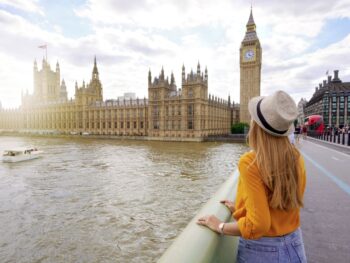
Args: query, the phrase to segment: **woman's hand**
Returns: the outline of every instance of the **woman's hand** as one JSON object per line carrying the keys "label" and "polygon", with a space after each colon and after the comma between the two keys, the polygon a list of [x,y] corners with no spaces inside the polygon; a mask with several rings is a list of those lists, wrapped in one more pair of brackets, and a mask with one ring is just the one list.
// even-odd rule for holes
{"label": "woman's hand", "polygon": [[219,202],[223,204],[232,212],[230,213],[234,213],[235,209],[235,203],[232,201],[228,200],[224,199],[226,200],[222,200]]}
{"label": "woman's hand", "polygon": [[221,222],[216,216],[212,215],[208,215],[203,217],[202,217],[198,219],[197,224],[205,226],[209,228],[215,232],[220,233],[219,226],[219,225]]}

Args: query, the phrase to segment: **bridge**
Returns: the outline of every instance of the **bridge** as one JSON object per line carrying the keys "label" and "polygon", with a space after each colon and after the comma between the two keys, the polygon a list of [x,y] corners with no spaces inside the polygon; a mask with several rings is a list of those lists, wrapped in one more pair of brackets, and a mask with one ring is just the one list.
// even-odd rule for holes
{"label": "bridge", "polygon": [[[342,146],[309,137],[305,140],[301,140],[297,145],[305,160],[307,175],[307,183],[304,200],[304,206],[301,210],[301,224],[308,262],[315,263],[331,262],[344,263],[350,262],[349,246],[350,242],[350,234],[349,230],[350,214],[350,147]],[[227,222],[233,219],[227,209],[218,202],[222,199],[234,199],[239,173],[236,170],[192,220],[157,262],[190,262],[217,262],[222,263],[235,261],[237,251],[238,237],[221,236],[203,227],[196,224],[197,219],[206,214],[215,214],[223,221]]]}

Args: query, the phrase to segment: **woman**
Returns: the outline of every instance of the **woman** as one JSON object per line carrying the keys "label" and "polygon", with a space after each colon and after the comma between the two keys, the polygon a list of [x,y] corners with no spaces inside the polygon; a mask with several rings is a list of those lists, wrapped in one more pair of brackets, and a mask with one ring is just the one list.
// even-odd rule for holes
{"label": "woman", "polygon": [[248,142],[252,150],[240,157],[238,167],[240,174],[235,204],[227,200],[220,201],[230,209],[237,222],[223,223],[213,215],[199,218],[197,223],[208,227],[215,232],[226,235],[240,236],[238,249],[237,262],[307,262],[300,227],[299,209],[303,206],[303,197],[306,180],[304,162],[298,150],[290,143],[288,136],[293,130],[293,122],[298,114],[296,106],[292,98],[286,92],[278,91],[270,96],[253,98],[249,103],[248,108],[252,118],[250,130],[248,136]]}

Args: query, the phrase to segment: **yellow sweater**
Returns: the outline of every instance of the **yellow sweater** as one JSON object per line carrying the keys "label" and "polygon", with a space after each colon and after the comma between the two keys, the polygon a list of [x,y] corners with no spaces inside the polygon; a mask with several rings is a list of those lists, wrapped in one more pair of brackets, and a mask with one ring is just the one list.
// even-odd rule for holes
{"label": "yellow sweater", "polygon": [[[255,162],[248,170],[248,166],[255,160],[255,152],[251,151],[241,156],[238,166],[240,174],[235,204],[235,210],[233,217],[237,220],[239,228],[243,238],[248,239],[257,239],[264,236],[269,237],[281,236],[292,232],[300,226],[300,222],[299,209],[294,209],[287,211],[276,209],[269,207],[266,191],[263,181],[260,177],[258,168]],[[301,182],[300,186],[303,194],[305,189],[306,179],[304,161],[302,157],[300,157],[299,166],[301,178]]]}

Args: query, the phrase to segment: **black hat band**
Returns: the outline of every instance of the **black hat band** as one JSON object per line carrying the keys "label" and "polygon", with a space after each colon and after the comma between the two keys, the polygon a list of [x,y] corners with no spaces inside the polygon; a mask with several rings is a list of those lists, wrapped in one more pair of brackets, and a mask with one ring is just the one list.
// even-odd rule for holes
{"label": "black hat band", "polygon": [[263,98],[258,102],[257,107],[257,114],[259,119],[264,127],[268,130],[274,133],[282,135],[286,133],[289,130],[281,131],[277,130],[270,126],[264,117],[261,111],[260,107],[261,101],[262,103]]}

